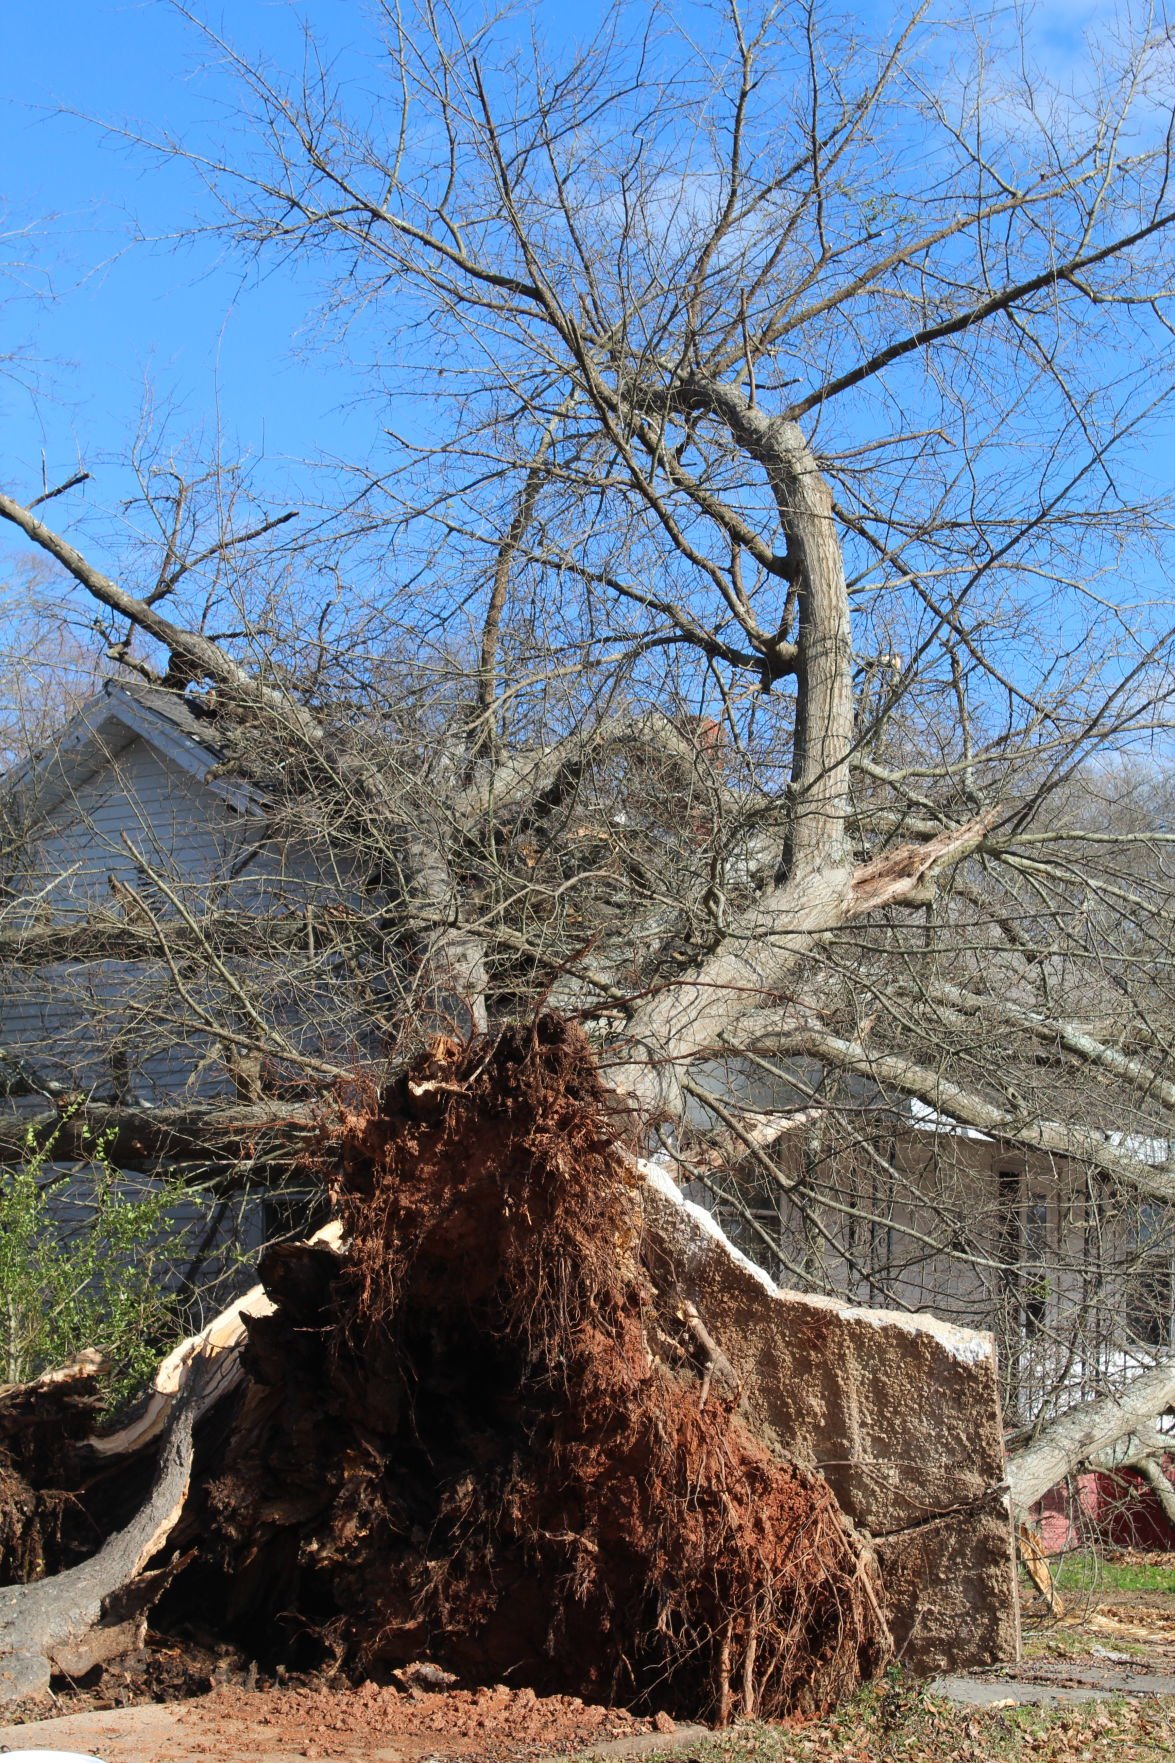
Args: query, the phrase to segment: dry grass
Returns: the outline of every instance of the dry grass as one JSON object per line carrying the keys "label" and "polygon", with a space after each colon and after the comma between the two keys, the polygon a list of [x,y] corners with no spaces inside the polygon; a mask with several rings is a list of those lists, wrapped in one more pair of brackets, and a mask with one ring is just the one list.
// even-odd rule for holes
{"label": "dry grass", "polygon": [[863,1691],[828,1717],[802,1724],[748,1723],[691,1746],[688,1763],[1159,1763],[1175,1757],[1175,1698],[1113,1699],[1063,1708],[1027,1707],[967,1710],[933,1697],[892,1670],[882,1684]]}

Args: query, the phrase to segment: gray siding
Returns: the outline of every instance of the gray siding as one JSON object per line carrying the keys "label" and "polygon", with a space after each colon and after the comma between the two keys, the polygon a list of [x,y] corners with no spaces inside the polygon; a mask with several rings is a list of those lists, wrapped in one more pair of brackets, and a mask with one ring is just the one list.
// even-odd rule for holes
{"label": "gray siding", "polygon": [[[333,1046],[341,1064],[365,1053],[361,1020],[347,1005],[330,964],[314,954],[313,911],[356,897],[335,874],[330,860],[296,844],[278,845],[257,812],[244,811],[140,737],[112,739],[108,724],[100,738],[72,757],[69,773],[52,779],[58,800],[37,823],[9,880],[8,924],[117,906],[117,884],[126,884],[161,921],[175,916],[169,890],[196,919],[213,910],[305,913],[308,920],[306,956],[235,962],[235,977],[265,1018],[280,1023],[286,1045],[324,1058]],[[124,1094],[144,1102],[228,1092],[234,1084],[222,1043],[196,1025],[164,964],[97,962],[7,972],[0,1002],[0,1044],[44,1079],[97,1095]],[[215,1023],[252,1034],[247,1009],[214,974],[184,971],[189,997]]]}

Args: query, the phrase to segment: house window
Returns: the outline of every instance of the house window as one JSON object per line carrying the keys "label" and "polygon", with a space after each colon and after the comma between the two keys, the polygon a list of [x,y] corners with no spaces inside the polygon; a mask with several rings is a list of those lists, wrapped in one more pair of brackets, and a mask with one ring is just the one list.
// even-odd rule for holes
{"label": "house window", "polygon": [[1000,1222],[1000,1256],[1002,1264],[1006,1314],[1015,1334],[1030,1338],[1039,1332],[1046,1319],[1049,1291],[1048,1267],[1050,1254],[1049,1208],[1047,1200],[1024,1192],[1024,1175],[1019,1169],[997,1170]]}
{"label": "house window", "polygon": [[1046,1320],[1048,1298],[1049,1222],[1047,1201],[1031,1196],[1025,1205],[1023,1223],[1023,1247],[1024,1269],[1023,1306],[1025,1334],[1029,1336],[1035,1335]]}
{"label": "house window", "polygon": [[1170,1209],[1161,1202],[1147,1200],[1138,1209],[1134,1232],[1137,1255],[1137,1270],[1129,1311],[1131,1332],[1138,1341],[1154,1346],[1165,1346],[1171,1343],[1175,1329],[1175,1240]]}

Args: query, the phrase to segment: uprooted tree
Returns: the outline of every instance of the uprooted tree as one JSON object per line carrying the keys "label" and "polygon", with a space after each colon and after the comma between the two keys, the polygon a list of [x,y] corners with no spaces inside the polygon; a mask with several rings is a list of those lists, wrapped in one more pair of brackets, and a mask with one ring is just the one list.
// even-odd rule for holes
{"label": "uprooted tree", "polygon": [[[234,1422],[191,1501],[194,1424],[225,1364],[195,1360],[168,1430],[152,1494],[128,1526],[83,1562],[61,1570],[63,1513],[42,1501],[0,1541],[8,1555],[35,1534],[56,1574],[0,1592],[0,1698],[42,1689],[53,1669],[79,1672],[125,1643],[128,1616],[160,1593],[159,1575],[140,1572],[160,1542],[198,1544],[199,1562],[182,1595],[221,1612],[222,1633],[244,1637],[262,1664],[330,1664],[367,1676],[419,1657],[441,1659],[475,1681],[518,1678],[533,1685],[728,1717],[826,1707],[881,1667],[890,1648],[875,1560],[822,1480],[779,1461],[735,1411],[738,1390],[714,1386],[715,1347],[646,1236],[635,1167],[616,1140],[620,1124],[581,1033],[550,1017],[465,1047],[441,1042],[382,1096],[361,1085],[350,1096],[326,1163],[342,1238],[275,1247],[262,1266],[271,1311],[248,1322],[251,1379]],[[58,1413],[35,1416],[66,1459],[69,1435]],[[59,1403],[70,1381],[40,1391]]]}
{"label": "uprooted tree", "polygon": [[[332,507],[298,540],[266,510],[249,516],[146,463],[142,499],[161,541],[109,572],[30,501],[0,494],[0,515],[62,567],[102,624],[111,662],[197,705],[230,772],[264,795],[268,840],[330,848],[321,897],[241,917],[228,878],[194,888],[139,851],[142,886],[58,920],[19,885],[30,826],[14,802],[0,956],[25,987],[115,960],[140,979],[134,1018],[221,1060],[238,1097],[143,1112],[126,1093],[76,1110],[128,1166],[286,1167],[313,1128],[315,1097],[355,1071],[393,1071],[438,1026],[469,1036],[546,1007],[583,1023],[608,1081],[684,1169],[742,1214],[787,1276],[906,1306],[910,1265],[964,1267],[996,1315],[1024,1261],[1017,1199],[981,1222],[964,1179],[911,1181],[879,1147],[900,1105],[984,1135],[1086,1209],[1082,1260],[1066,1270],[1105,1309],[1111,1217],[1138,1216],[1123,1262],[1166,1239],[1171,1200],[1169,786],[1153,745],[1170,718],[1171,634],[1142,582],[1165,540],[1162,510],[1138,463],[1170,400],[1169,43],[1146,32],[1109,50],[1080,93],[1051,91],[999,33],[922,13],[885,42],[866,42],[816,6],[730,14],[702,49],[636,8],[620,7],[589,47],[564,57],[521,46],[513,25],[466,31],[448,10],[381,11],[380,106],[357,115],[326,71],[289,83],[202,35],[237,70],[249,149],[147,143],[172,170],[196,167],[240,247],[314,263],[388,400],[386,451],[328,484]],[[1146,1383],[1147,1423],[1175,1397],[1175,1368]],[[763,1222],[763,1194],[795,1221],[795,1238]],[[1019,1280],[1013,1329],[1036,1301]],[[1088,1438],[1070,1416],[1054,1442]],[[936,1140],[939,1171],[962,1140]],[[1121,1432],[1141,1431],[1126,1395]]]}

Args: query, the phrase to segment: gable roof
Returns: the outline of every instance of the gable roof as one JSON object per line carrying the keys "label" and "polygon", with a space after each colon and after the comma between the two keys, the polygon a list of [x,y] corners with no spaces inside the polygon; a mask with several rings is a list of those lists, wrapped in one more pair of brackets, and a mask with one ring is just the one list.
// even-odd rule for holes
{"label": "gable roof", "polygon": [[55,809],[72,791],[140,738],[158,751],[165,760],[197,780],[238,812],[260,812],[267,806],[263,795],[239,777],[212,775],[226,755],[217,739],[214,719],[198,712],[182,693],[143,684],[111,680],[66,723],[52,742],[10,770],[3,779],[4,792],[27,792],[34,796],[33,811],[37,819]]}

